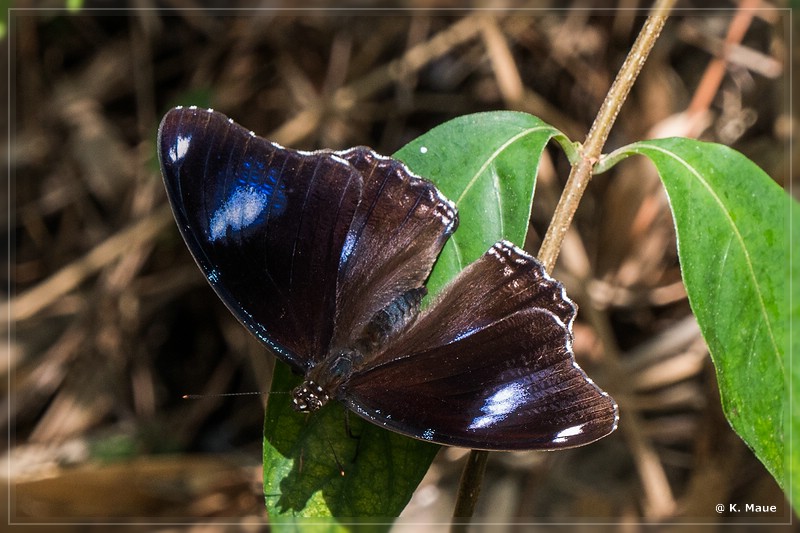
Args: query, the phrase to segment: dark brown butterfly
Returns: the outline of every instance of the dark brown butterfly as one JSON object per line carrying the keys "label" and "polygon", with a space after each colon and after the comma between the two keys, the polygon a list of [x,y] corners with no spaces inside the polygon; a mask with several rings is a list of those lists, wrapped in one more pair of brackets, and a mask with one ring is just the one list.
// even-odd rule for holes
{"label": "dark brown butterfly", "polygon": [[368,421],[406,435],[442,444],[489,450],[556,449],[587,444],[613,432],[618,422],[617,406],[577,365],[572,352],[572,324],[577,310],[559,282],[549,277],[537,260],[509,242],[500,241],[460,273],[423,312],[419,312],[427,278],[440,251],[459,223],[455,206],[430,182],[414,175],[405,165],[362,146],[341,151],[306,152],[287,149],[261,138],[215,111],[180,107],[166,113],[159,130],[158,151],[167,192],[178,226],[189,248],[217,294],[240,321],[281,359],[306,378],[292,394],[297,411],[314,411],[330,400],[337,400]]}

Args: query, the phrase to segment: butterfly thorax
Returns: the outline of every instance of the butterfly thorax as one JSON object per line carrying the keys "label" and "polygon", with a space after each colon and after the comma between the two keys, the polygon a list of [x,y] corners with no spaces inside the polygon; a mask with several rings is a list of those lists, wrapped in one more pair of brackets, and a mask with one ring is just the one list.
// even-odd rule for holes
{"label": "butterfly thorax", "polygon": [[292,391],[293,408],[300,412],[312,412],[321,408],[331,397],[336,398],[341,387],[347,382],[354,370],[364,363],[366,359],[374,357],[389,340],[409,327],[415,320],[419,313],[421,300],[427,292],[423,286],[406,291],[397,297],[372,317],[365,325],[350,347],[331,350],[325,358],[308,372],[303,383]]}
{"label": "butterfly thorax", "polygon": [[360,361],[364,356],[354,349],[344,349],[334,351],[318,365],[310,370],[302,384],[292,391],[293,402],[291,407],[300,412],[313,412],[323,407],[341,386],[350,376],[355,362]]}

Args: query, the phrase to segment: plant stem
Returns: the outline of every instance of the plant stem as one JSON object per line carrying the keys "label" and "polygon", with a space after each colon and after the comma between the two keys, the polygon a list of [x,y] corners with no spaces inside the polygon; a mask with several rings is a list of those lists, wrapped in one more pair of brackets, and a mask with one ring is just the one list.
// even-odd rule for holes
{"label": "plant stem", "polygon": [[594,122],[580,151],[581,157],[577,164],[572,167],[567,183],[555,211],[549,227],[539,251],[539,258],[548,272],[552,272],[565,234],[571,223],[580,201],[591,178],[594,166],[599,160],[604,145],[617,116],[664,25],[675,0],[659,0],[653,7],[637,38],[611,86]]}
{"label": "plant stem", "polygon": [[[616,77],[580,150],[580,159],[572,168],[568,179],[539,252],[539,258],[548,272],[552,272],[564,237],[570,225],[583,194],[591,178],[594,166],[600,158],[602,150],[617,116],[664,25],[676,0],[658,0],[653,7],[638,36]],[[466,526],[455,521],[473,516],[489,452],[481,450],[472,450],[462,475],[454,513],[453,532],[463,531]]]}
{"label": "plant stem", "polygon": [[451,533],[459,533],[466,532],[469,524],[469,518],[473,515],[475,503],[476,503],[480,492],[482,478],[485,471],[486,464],[488,457],[488,452],[473,450],[468,457],[467,464],[463,470],[453,515],[454,519]]}

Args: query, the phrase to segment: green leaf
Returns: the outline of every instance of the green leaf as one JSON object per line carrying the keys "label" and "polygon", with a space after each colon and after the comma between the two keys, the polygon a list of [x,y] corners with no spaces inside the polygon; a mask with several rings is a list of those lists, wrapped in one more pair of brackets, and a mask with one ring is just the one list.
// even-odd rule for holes
{"label": "green leaf", "polygon": [[[438,450],[437,446],[405,437],[382,429],[345,410],[339,402],[332,402],[311,416],[299,414],[292,409],[287,394],[270,396],[264,428],[272,433],[264,439],[264,492],[273,527],[278,517],[336,517],[342,522],[352,522],[365,517],[385,518],[388,523],[404,507]],[[301,377],[292,374],[287,365],[276,365],[272,386],[273,391],[289,391],[301,383]],[[338,530],[334,522],[331,531]]]}
{"label": "green leaf", "polygon": [[[344,409],[336,401],[311,416],[292,411],[288,392],[301,381],[290,375],[285,365],[279,364],[276,369],[265,420],[264,439],[264,484],[266,503],[273,527],[281,524],[298,527],[292,517],[336,517],[332,530],[356,517],[396,517],[405,506],[440,447],[393,433],[368,423],[351,413],[347,419],[354,438],[347,435]],[[514,112],[496,112],[464,116],[439,126],[398,151],[395,156],[405,162],[414,172],[431,180],[459,207],[460,226],[440,256],[428,283],[429,293],[435,294],[464,267],[484,253],[495,241],[505,238],[522,245],[527,229],[539,159],[546,143],[554,137],[569,150],[574,149],[561,133],[532,116]]]}
{"label": "green leaf", "polygon": [[554,138],[568,151],[575,150],[566,137],[556,129],[533,116],[518,112],[502,111],[468,115],[457,118],[432,130],[411,142],[396,153],[395,157],[403,161],[416,173],[433,180],[442,193],[457,204],[460,222],[459,228],[443,249],[427,284],[429,295],[435,295],[461,270],[486,252],[493,243],[505,238],[523,247],[530,216],[537,169],[542,152],[549,139]]}
{"label": "green leaf", "polygon": [[610,160],[635,153],[644,154],[654,162],[667,191],[676,227],[679,257],[689,301],[710,351],[716,370],[724,412],[733,428],[753,450],[782,487],[789,488],[787,474],[791,471],[795,488],[800,486],[800,446],[789,454],[789,424],[800,434],[800,395],[795,395],[794,405],[790,404],[790,386],[800,391],[800,364],[791,365],[790,342],[794,343],[794,354],[800,354],[798,340],[790,341],[790,323],[800,318],[800,295],[796,286],[790,305],[790,282],[799,280],[800,260],[790,264],[791,233],[800,234],[798,205],[769,176],[743,155],[725,146],[674,137],[635,143],[609,155]]}

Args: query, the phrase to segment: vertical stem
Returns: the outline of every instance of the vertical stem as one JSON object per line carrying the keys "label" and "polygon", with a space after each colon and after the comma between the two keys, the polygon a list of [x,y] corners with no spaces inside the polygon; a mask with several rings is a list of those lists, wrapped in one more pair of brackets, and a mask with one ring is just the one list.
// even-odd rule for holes
{"label": "vertical stem", "polygon": [[456,500],[456,504],[453,515],[453,524],[451,529],[451,533],[464,533],[467,531],[469,518],[473,515],[475,506],[481,489],[481,483],[485,469],[488,456],[488,452],[481,450],[472,450],[469,455],[461,477],[458,494]]}
{"label": "vertical stem", "polygon": [[654,6],[608,92],[606,97],[581,149],[581,158],[571,170],[567,183],[555,211],[549,227],[539,251],[538,257],[548,272],[552,271],[565,234],[570,225],[585,190],[591,179],[593,168],[599,159],[604,145],[617,116],[664,25],[675,0],[659,0]]}
{"label": "vertical stem", "polygon": [[[611,86],[594,122],[580,151],[581,157],[577,164],[573,167],[539,252],[539,258],[548,272],[552,271],[564,237],[592,175],[593,167],[599,159],[612,126],[638,75],[665,24],[675,0],[658,0],[653,7],[637,38]],[[473,515],[489,452],[481,450],[472,450],[462,475],[454,513],[454,522]],[[466,525],[453,523],[453,532],[465,531]]]}

